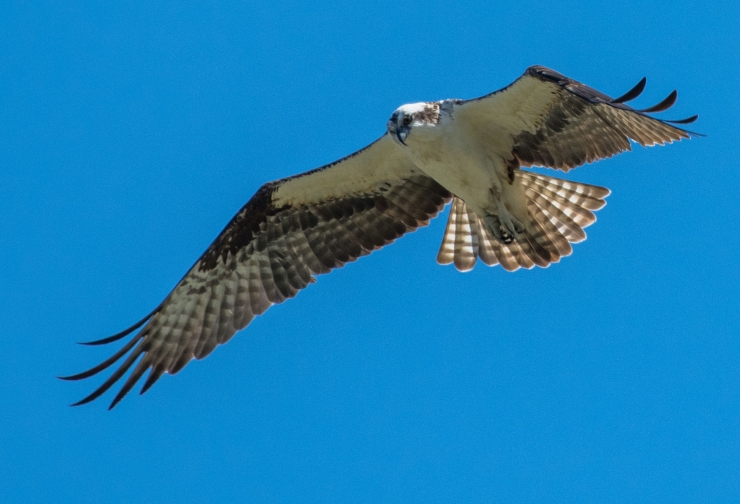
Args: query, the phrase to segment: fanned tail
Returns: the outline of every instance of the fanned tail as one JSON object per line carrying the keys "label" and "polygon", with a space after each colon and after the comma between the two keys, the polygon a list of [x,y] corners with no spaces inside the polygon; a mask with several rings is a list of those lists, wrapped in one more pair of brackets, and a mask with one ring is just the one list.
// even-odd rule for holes
{"label": "fanned tail", "polygon": [[521,267],[529,269],[535,266],[545,267],[572,253],[571,244],[585,240],[586,234],[583,229],[597,221],[593,211],[600,209],[606,204],[605,199],[611,192],[607,188],[560,179],[517,169],[515,176],[520,179],[526,195],[529,221],[525,231],[518,234],[510,244],[497,240],[488,229],[483,219],[467,207],[462,199],[454,197],[444,237],[437,258],[440,264],[454,264],[459,271],[470,271],[479,257],[484,264],[491,266],[499,263],[508,271],[515,271]]}

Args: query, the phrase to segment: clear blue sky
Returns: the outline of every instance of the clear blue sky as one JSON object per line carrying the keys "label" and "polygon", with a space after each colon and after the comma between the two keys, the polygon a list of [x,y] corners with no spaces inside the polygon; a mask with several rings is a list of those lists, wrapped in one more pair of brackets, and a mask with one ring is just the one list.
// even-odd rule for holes
{"label": "clear blue sky", "polygon": [[[0,328],[0,502],[736,502],[740,499],[740,202],[740,131],[738,6],[737,2],[455,2],[354,2],[350,8],[315,2],[182,3],[4,2],[0,9]],[[434,263],[445,219],[326,277],[287,303],[272,309],[208,358],[160,380],[145,396],[130,395],[110,413],[111,394],[85,407],[69,408],[101,380],[69,383],[54,377],[84,370],[111,354],[112,348],[86,348],[74,342],[101,338],[129,326],[155,307],[261,183],[317,167],[359,149],[383,133],[389,113],[405,102],[481,95],[508,84],[532,64],[544,64],[616,97],[647,75],[647,89],[636,105],[649,107],[677,87],[680,101],[665,117],[675,119],[699,113],[694,129],[709,136],[660,148],[642,149],[570,172],[572,179],[611,187],[613,195],[571,257],[549,268],[512,273],[480,265],[467,275]]]}

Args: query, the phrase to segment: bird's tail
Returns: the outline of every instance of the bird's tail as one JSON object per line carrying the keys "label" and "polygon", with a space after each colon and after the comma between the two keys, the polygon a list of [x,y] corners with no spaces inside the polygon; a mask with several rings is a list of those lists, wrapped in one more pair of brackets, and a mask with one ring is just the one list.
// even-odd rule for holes
{"label": "bird's tail", "polygon": [[535,265],[545,267],[572,253],[571,243],[581,242],[587,237],[583,229],[597,221],[593,211],[602,208],[606,203],[604,199],[611,193],[607,188],[564,180],[517,169],[516,175],[525,191],[529,222],[524,232],[518,234],[508,243],[496,239],[488,229],[484,219],[468,208],[463,200],[454,197],[444,237],[437,258],[440,264],[454,264],[459,271],[467,271],[473,268],[477,259],[490,266],[500,263],[507,271],[514,271],[522,267],[530,269]]}

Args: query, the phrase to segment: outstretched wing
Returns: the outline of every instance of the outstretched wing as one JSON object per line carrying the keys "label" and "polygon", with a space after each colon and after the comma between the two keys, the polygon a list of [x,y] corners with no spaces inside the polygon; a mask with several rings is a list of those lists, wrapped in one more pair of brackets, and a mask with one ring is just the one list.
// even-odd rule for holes
{"label": "outstretched wing", "polygon": [[452,197],[447,190],[420,172],[387,134],[368,147],[330,165],[293,177],[265,184],[237,214],[162,303],[139,323],[116,335],[89,344],[105,344],[124,338],[143,326],[127,343],[106,361],[85,372],[63,379],[77,380],[96,375],[126,356],[122,363],[99,388],[76,404],[84,404],[102,395],[134,365],[133,369],[109,408],[114,407],[145,373],[150,370],[141,392],[145,392],[164,373],[178,373],[192,358],[201,359],[274,304],[283,302],[314,281],[313,275],[326,273],[388,244],[404,234],[427,224]]}
{"label": "outstretched wing", "polygon": [[468,124],[472,132],[478,135],[501,156],[522,166],[542,166],[566,171],[586,163],[609,157],[630,149],[630,140],[645,146],[668,143],[697,135],[674,125],[694,122],[698,116],[676,121],[659,120],[648,114],[666,110],[675,103],[677,95],[675,90],[658,105],[637,111],[624,103],[640,95],[646,83],[644,78],[632,89],[616,100],[596,90],[542,66],[534,66],[527,69],[523,76],[505,88],[480,98],[460,102],[455,116]]}

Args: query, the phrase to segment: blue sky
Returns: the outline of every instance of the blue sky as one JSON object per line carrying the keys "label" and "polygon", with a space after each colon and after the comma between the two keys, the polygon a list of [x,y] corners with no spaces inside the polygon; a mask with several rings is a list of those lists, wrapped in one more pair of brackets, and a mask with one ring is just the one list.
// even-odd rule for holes
{"label": "blue sky", "polygon": [[[212,3],[4,2],[0,9],[0,316],[4,346],[0,369],[0,502],[727,502],[740,500],[740,317],[738,115],[739,8],[735,2],[458,2],[353,2],[351,7],[318,2]],[[68,408],[101,381],[61,382],[55,376],[83,371],[109,355],[113,349],[80,347],[74,342],[102,338],[129,326],[155,307],[261,183],[317,167],[359,149],[383,133],[388,115],[401,103],[481,95],[508,84],[532,64],[544,64],[616,97],[647,75],[647,89],[636,105],[651,106],[677,87],[680,97],[667,119],[701,114],[693,128],[709,136],[660,148],[642,149],[570,172],[568,178],[609,187],[614,193],[572,256],[549,268],[513,273],[480,265],[466,275],[434,263],[445,218],[325,277],[286,304],[273,308],[209,357],[161,380],[144,397],[132,394],[110,413],[111,393],[86,407]]]}

